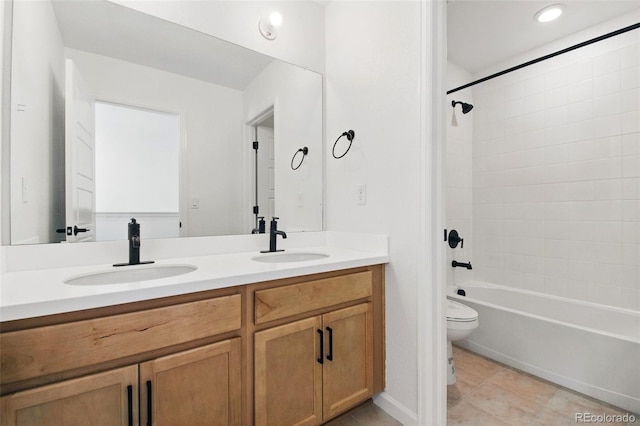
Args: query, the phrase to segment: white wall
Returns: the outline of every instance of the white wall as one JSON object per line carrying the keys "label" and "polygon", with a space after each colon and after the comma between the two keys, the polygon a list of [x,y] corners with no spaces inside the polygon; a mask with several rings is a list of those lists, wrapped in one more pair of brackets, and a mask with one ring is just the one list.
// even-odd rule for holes
{"label": "white wall", "polygon": [[[63,46],[51,4],[47,2],[14,2],[13,12],[14,24],[13,41],[14,49],[25,53],[12,58],[11,110],[13,117],[11,121],[11,238],[12,244],[45,243],[59,241],[61,237],[55,233],[55,228],[64,228],[64,188],[58,184],[64,181],[64,69]],[[17,112],[19,104],[23,105],[24,112]],[[23,197],[23,186],[27,188]]]}
{"label": "white wall", "polygon": [[[421,243],[420,224],[429,219],[421,217],[421,152],[420,129],[421,9],[420,2],[373,1],[369,2],[334,1],[328,4],[326,12],[326,188],[326,222],[328,230],[379,233],[389,234],[391,263],[386,268],[386,398],[395,408],[394,414],[409,424],[416,421],[418,408],[417,305],[418,286],[430,284],[419,282],[419,268],[426,260],[419,258]],[[340,134],[349,129],[356,131],[353,146],[346,156],[336,161],[331,154],[333,143]],[[366,184],[366,205],[357,205],[356,186]]]}
{"label": "white wall", "polygon": [[[232,0],[202,1],[151,1],[129,0],[111,0],[111,1],[203,32],[285,61],[320,72],[324,71],[325,54],[324,49],[324,8],[319,2],[311,1],[236,1]],[[262,37],[258,30],[258,23],[261,17],[268,17],[272,11],[278,11],[284,16],[277,39],[270,41]]]}
{"label": "white wall", "polygon": [[[287,231],[312,230],[321,230],[323,225],[322,220],[323,152],[322,145],[322,75],[279,61],[274,61],[248,85],[244,92],[244,120],[248,122],[270,107],[274,106],[275,194],[275,213],[280,218],[279,229]],[[309,152],[300,168],[295,171],[291,169],[291,159],[298,149],[305,146],[309,147]]]}
{"label": "white wall", "polygon": [[[460,262],[471,262],[474,267],[473,258],[472,195],[472,172],[473,126],[474,110],[463,115],[461,105],[456,105],[455,112],[457,127],[452,126],[453,109],[450,104],[454,100],[474,104],[472,90],[469,88],[447,95],[446,115],[446,230],[455,229],[464,240],[457,248],[453,249],[446,245],[447,261],[445,268],[448,285],[457,284],[473,278],[473,270],[468,270],[464,268],[452,268],[451,264],[454,259]],[[451,90],[472,81],[472,75],[452,62],[448,62],[447,71],[447,89]]]}
{"label": "white wall", "polygon": [[[236,90],[102,56],[71,49],[65,49],[67,57],[73,59],[98,100],[118,103],[178,114],[181,128],[181,136],[187,155],[182,160],[182,178],[187,183],[181,186],[188,189],[181,193],[181,206],[186,218],[184,236],[217,235],[230,235],[248,232],[242,225],[242,146],[240,142],[242,137],[242,93]],[[188,208],[191,198],[198,198],[200,202],[199,209]]]}
{"label": "white wall", "polygon": [[[476,278],[536,291],[638,310],[640,303],[640,43],[635,30],[487,82],[474,87],[473,182],[474,273]],[[604,34],[606,25],[581,33],[582,40]],[[637,22],[640,11],[625,18],[628,22]],[[620,20],[616,20],[611,29],[621,28]],[[566,40],[556,43],[565,46],[571,43]]]}

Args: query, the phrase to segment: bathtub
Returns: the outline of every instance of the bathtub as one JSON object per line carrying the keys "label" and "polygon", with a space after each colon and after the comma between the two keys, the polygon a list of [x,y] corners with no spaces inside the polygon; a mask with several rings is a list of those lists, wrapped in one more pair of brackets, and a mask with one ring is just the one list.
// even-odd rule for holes
{"label": "bathtub", "polygon": [[[614,405],[634,413],[640,413],[640,312],[574,300],[477,281],[469,281],[448,290],[448,297],[475,309],[479,315],[479,327],[469,338],[455,343],[477,353],[555,383]],[[456,289],[464,289],[466,296],[456,295]]]}

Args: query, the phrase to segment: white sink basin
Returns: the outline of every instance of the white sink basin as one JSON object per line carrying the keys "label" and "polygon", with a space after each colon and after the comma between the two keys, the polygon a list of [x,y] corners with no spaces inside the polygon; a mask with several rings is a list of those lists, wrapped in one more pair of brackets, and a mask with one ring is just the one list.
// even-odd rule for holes
{"label": "white sink basin", "polygon": [[64,281],[65,284],[82,286],[118,284],[133,282],[145,281],[170,277],[185,274],[197,270],[197,266],[187,265],[155,265],[153,266],[145,266],[141,267],[135,266],[126,266],[119,268],[114,268],[113,270],[78,276],[69,278]]}
{"label": "white sink basin", "polygon": [[283,263],[300,262],[318,260],[323,259],[329,257],[329,255],[320,253],[304,253],[300,252],[290,253],[284,252],[286,253],[280,253],[266,254],[258,256],[252,257],[252,260],[260,262],[275,263]]}

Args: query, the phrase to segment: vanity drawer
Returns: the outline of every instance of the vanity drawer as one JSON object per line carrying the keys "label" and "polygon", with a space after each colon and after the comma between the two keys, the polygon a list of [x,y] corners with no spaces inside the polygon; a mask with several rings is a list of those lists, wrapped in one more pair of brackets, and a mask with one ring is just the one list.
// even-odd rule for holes
{"label": "vanity drawer", "polygon": [[269,289],[255,291],[255,324],[261,324],[303,313],[369,297],[372,295],[372,271],[366,271],[357,273]]}
{"label": "vanity drawer", "polygon": [[241,329],[241,294],[232,295],[142,311],[4,333],[0,334],[1,376],[2,383],[11,383],[106,362],[236,330]]}

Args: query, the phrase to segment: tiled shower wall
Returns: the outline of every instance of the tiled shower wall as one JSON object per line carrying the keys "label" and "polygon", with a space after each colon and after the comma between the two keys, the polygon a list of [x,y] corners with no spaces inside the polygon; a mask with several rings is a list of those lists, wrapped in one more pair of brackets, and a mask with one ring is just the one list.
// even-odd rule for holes
{"label": "tiled shower wall", "polygon": [[[473,260],[472,195],[472,165],[473,111],[464,115],[459,104],[453,110],[450,106],[453,100],[473,104],[472,89],[468,88],[447,96],[446,157],[446,221],[445,226],[448,231],[455,229],[466,242],[453,249],[446,245],[447,260],[446,269],[447,285],[458,284],[473,278],[473,270],[449,267],[454,259],[460,262],[468,262]],[[447,69],[447,87],[451,89],[465,84],[472,81],[472,75],[453,63],[449,62]],[[452,115],[455,111],[457,126],[452,126]]]}
{"label": "tiled shower wall", "polygon": [[475,278],[510,286],[631,309],[640,310],[640,29],[633,31],[511,73],[474,87],[473,134],[473,207],[472,212],[474,267]]}

